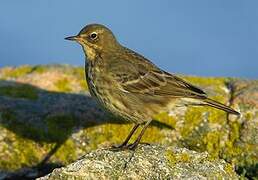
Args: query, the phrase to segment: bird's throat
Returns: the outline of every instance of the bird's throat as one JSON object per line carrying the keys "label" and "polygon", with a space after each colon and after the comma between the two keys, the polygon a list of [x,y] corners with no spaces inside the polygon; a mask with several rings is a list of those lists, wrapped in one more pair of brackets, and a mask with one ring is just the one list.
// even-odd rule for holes
{"label": "bird's throat", "polygon": [[93,48],[86,45],[82,47],[84,48],[83,49],[85,53],[87,59],[91,61],[93,61],[96,57],[96,50]]}

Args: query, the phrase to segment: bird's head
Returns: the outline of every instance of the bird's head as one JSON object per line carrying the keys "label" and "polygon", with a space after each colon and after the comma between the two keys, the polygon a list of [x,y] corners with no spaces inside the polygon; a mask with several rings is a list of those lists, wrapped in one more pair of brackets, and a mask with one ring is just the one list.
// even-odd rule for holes
{"label": "bird's head", "polygon": [[108,28],[103,25],[97,24],[90,24],[86,26],[85,26],[79,33],[78,35],[65,38],[66,40],[70,40],[78,42],[83,48],[84,51],[88,60],[94,60],[96,56],[96,53],[98,53],[106,51],[110,51],[114,50],[119,47],[119,44],[116,39],[112,32]]}

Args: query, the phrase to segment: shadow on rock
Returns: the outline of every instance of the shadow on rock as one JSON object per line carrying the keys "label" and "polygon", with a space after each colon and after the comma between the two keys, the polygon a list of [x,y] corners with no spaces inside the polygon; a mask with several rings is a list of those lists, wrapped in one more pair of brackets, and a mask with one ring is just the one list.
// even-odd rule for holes
{"label": "shadow on rock", "polygon": [[[47,91],[31,85],[10,81],[0,80],[0,124],[20,137],[27,138],[39,143],[43,142],[50,143],[55,143],[55,145],[45,156],[39,164],[31,168],[41,169],[47,166],[47,162],[70,136],[73,133],[79,130],[106,123],[112,123],[121,124],[126,122],[114,117],[103,111],[87,93],[81,94],[64,93]],[[154,122],[153,125],[156,126],[168,128],[168,125],[161,123]],[[43,173],[49,173],[55,166],[52,168],[46,168],[50,170]],[[59,163],[58,166],[62,166]]]}

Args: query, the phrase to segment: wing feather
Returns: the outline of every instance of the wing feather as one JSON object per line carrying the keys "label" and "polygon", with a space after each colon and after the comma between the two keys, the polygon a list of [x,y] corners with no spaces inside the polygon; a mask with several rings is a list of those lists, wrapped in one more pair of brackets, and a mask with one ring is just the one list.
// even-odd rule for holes
{"label": "wing feather", "polygon": [[[124,60],[112,58],[113,62],[110,67],[110,71],[109,71],[114,78],[120,85],[120,89],[125,92],[145,95],[148,96],[154,96],[175,97],[187,97],[192,98],[203,99],[207,98],[205,92],[191,84],[176,76],[168,73],[160,69],[143,57],[139,55],[139,56],[134,52],[130,51],[129,55],[126,56]],[[123,61],[122,63],[119,61]]]}

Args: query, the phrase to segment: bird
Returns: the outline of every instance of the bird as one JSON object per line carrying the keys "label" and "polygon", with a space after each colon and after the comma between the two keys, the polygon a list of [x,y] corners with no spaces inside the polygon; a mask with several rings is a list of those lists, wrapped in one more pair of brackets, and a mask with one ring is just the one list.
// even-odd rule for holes
{"label": "bird", "polygon": [[[135,150],[148,126],[149,126],[155,115],[164,112],[168,112],[172,109],[182,105],[191,105],[210,106],[224,111],[231,114],[240,115],[240,113],[230,107],[209,98],[205,92],[198,87],[187,82],[181,78],[173,74],[166,72],[138,53],[120,44],[111,30],[107,27],[101,24],[87,24],[77,35],[67,37],[64,39],[74,41],[80,44],[85,54],[86,59],[85,64],[85,74],[90,93],[102,107],[117,116],[134,124],[132,129],[124,141],[124,142],[117,146],[112,146],[118,150]],[[135,141],[129,144],[130,139],[141,124],[143,127]]]}

